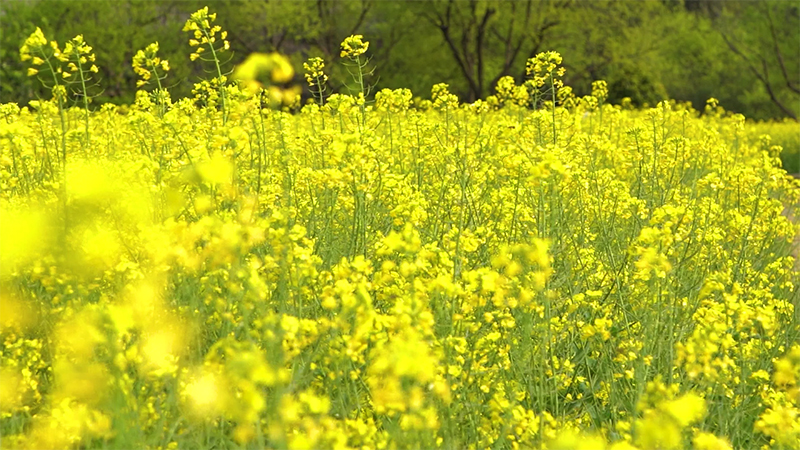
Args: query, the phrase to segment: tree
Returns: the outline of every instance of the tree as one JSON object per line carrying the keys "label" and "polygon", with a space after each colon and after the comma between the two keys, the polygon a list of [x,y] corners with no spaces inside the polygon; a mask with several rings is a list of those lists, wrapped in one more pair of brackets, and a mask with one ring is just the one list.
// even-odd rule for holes
{"label": "tree", "polygon": [[[13,102],[20,98],[32,98],[35,94],[30,84],[26,82],[26,67],[19,58],[19,48],[25,38],[36,29],[34,24],[36,20],[30,5],[30,0],[15,2],[0,2],[0,81],[0,103]],[[25,36],[19,41],[17,36]]]}
{"label": "tree", "polygon": [[578,92],[589,93],[593,81],[602,79],[608,82],[609,100],[615,103],[628,96],[636,104],[653,104],[668,97],[668,92],[663,84],[662,67],[673,62],[662,59],[665,40],[673,31],[670,26],[673,21],[674,13],[666,6],[658,2],[618,2],[582,2],[563,12],[563,25],[558,26],[546,46],[559,51],[564,57],[564,64],[568,71],[564,81]]}
{"label": "tree", "polygon": [[521,59],[533,56],[541,50],[548,32],[560,23],[559,10],[569,5],[569,0],[524,1],[446,0],[432,0],[419,3],[420,12],[427,21],[439,31],[441,36],[468,87],[467,100],[472,101],[484,97],[500,78],[509,74]]}
{"label": "tree", "polygon": [[796,120],[800,115],[800,2],[787,2],[764,1],[725,4],[724,8],[714,20],[715,27],[722,37],[729,50],[756,79],[765,90],[770,100],[783,114]]}

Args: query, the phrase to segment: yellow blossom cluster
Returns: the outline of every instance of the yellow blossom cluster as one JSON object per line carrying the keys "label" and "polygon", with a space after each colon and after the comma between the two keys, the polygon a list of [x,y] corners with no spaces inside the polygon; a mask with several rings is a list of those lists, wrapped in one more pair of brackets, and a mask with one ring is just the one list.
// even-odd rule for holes
{"label": "yellow blossom cluster", "polygon": [[[62,51],[56,41],[48,42],[41,29],[37,27],[35,31],[26,39],[20,49],[20,57],[22,61],[30,61],[32,65],[26,73],[30,76],[38,75],[40,71],[38,67],[46,65],[53,76],[68,80],[77,72],[81,72],[81,81],[86,74],[99,72],[98,67],[94,64],[96,57],[92,51],[92,47],[87,44],[81,34],[66,42]],[[55,86],[59,82],[58,78],[54,78]],[[66,63],[66,68],[62,67],[62,63]]]}
{"label": "yellow blossom cluster", "polygon": [[305,78],[310,87],[321,88],[328,79],[328,77],[324,72],[324,67],[325,67],[323,59],[319,57],[313,57],[303,64],[305,72]]}
{"label": "yellow blossom cluster", "polygon": [[[192,61],[198,59],[205,50],[207,45],[209,50],[214,54],[230,49],[230,44],[227,38],[227,31],[223,31],[220,25],[211,25],[216,19],[216,14],[208,12],[208,7],[204,7],[191,15],[183,27],[183,32],[192,32],[192,37],[189,41],[189,45],[194,48],[194,52],[189,56]],[[218,40],[222,42],[221,46],[215,46]]]}
{"label": "yellow blossom cluster", "polygon": [[147,84],[153,76],[159,80],[165,75],[159,75],[158,70],[165,72],[169,71],[169,64],[167,60],[162,60],[157,54],[160,45],[157,42],[149,44],[144,50],[139,50],[134,56],[132,62],[133,71],[143,79],[137,81],[137,88]]}
{"label": "yellow blossom cluster", "polygon": [[343,58],[355,59],[366,52],[369,46],[369,42],[363,41],[363,35],[351,35],[342,42],[340,56]]}

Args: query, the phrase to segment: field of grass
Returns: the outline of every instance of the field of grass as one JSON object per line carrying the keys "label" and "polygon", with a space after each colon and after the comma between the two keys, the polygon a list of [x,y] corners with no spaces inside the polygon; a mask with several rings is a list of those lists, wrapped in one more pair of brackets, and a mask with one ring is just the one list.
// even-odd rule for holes
{"label": "field of grass", "polygon": [[[415,100],[409,90],[382,91],[368,99],[363,69],[368,44],[355,36],[343,42],[342,56],[354,72],[357,95],[324,95],[324,62],[313,59],[305,66],[316,102],[290,112],[291,91],[229,81],[222,73],[198,86],[196,98],[174,100],[160,87],[168,68],[152,46],[133,60],[147,89],[128,107],[90,105],[84,80],[91,76],[91,48],[78,42],[59,50],[34,34],[22,49],[36,75],[54,85],[54,97],[23,108],[0,104],[0,356],[0,432],[3,448],[129,448],[590,449],[794,449],[800,440],[800,317],[792,243],[798,230],[783,214],[800,201],[799,185],[781,167],[780,148],[741,116],[721,112],[712,101],[704,114],[670,101],[644,111],[606,103],[602,81],[590,96],[576,98],[560,82],[560,56],[546,52],[529,61],[530,81],[521,86],[506,78],[488,100],[464,105],[442,85],[434,86],[430,100]],[[196,55],[213,69],[229,44],[202,9],[186,23]],[[290,72],[276,55],[263,55],[259,63],[278,81]]]}

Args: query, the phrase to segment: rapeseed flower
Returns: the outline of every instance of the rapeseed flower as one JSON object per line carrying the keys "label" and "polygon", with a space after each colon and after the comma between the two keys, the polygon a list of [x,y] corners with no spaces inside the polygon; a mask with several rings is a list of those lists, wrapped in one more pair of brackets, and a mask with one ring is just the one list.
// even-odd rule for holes
{"label": "rapeseed flower", "polygon": [[351,35],[344,40],[341,44],[341,48],[340,57],[354,59],[366,52],[369,46],[369,42],[365,42],[362,35]]}
{"label": "rapeseed flower", "polygon": [[[599,81],[581,100],[563,80],[561,55],[547,52],[529,60],[524,84],[503,77],[491,99],[464,105],[442,82],[422,101],[407,89],[381,90],[372,101],[363,79],[368,43],[356,35],[345,40],[341,54],[360,66],[353,95],[325,92],[329,66],[313,57],[304,66],[306,80],[320,101],[291,114],[266,108],[266,104],[294,101],[295,91],[274,86],[292,77],[291,65],[278,62],[264,72],[256,59],[238,68],[243,79],[262,76],[259,95],[249,95],[218,66],[228,38],[205,7],[185,22],[192,57],[214,65],[215,77],[197,82],[192,98],[172,100],[164,89],[138,92],[134,105],[69,109],[67,84],[95,72],[90,46],[78,36],[62,49],[37,29],[19,52],[35,76],[54,75],[53,99],[34,101],[28,106],[0,105],[0,291],[1,414],[4,444],[21,447],[207,447],[211,441],[226,445],[309,448],[474,447],[487,448],[684,448],[792,447],[798,438],[798,349],[792,345],[796,280],[790,246],[797,230],[781,211],[800,200],[800,193],[775,162],[776,142],[738,116],[710,111],[702,117],[689,106],[668,101],[645,111],[608,103],[608,86]],[[169,67],[151,43],[132,59],[139,80],[157,84]]]}

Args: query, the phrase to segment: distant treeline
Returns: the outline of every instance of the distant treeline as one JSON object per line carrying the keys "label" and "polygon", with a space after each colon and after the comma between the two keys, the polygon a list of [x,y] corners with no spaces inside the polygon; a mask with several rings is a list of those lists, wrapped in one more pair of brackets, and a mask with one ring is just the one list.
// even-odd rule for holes
{"label": "distant treeline", "polygon": [[567,70],[564,80],[578,95],[589,93],[593,79],[608,81],[610,102],[628,97],[637,105],[652,104],[666,98],[690,101],[699,109],[713,96],[726,108],[756,119],[800,117],[800,1],[749,1],[733,2],[694,0],[630,1],[527,0],[503,1],[453,0],[394,1],[390,0],[234,0],[222,2],[187,0],[14,0],[0,3],[0,101],[26,104],[29,100],[49,96],[42,84],[26,75],[26,67],[19,59],[19,46],[39,25],[47,37],[62,43],[80,33],[95,48],[98,70],[95,102],[131,103],[136,92],[136,77],[130,65],[134,53],[157,40],[161,56],[168,59],[172,69],[165,83],[174,97],[187,96],[197,80],[208,77],[197,64],[190,63],[187,33],[180,32],[189,14],[206,5],[219,16],[217,22],[228,32],[234,56],[225,64],[228,70],[254,52],[279,52],[289,55],[297,73],[292,84],[303,85],[302,63],[309,57],[322,56],[330,73],[329,92],[348,92],[349,73],[339,58],[339,43],[350,34],[362,34],[369,42],[371,77],[367,80],[374,89],[408,87],[417,96],[428,97],[433,84],[445,81],[463,100],[470,101],[493,94],[496,81],[507,74],[522,82],[526,60],[541,51],[554,50],[563,54]]}

